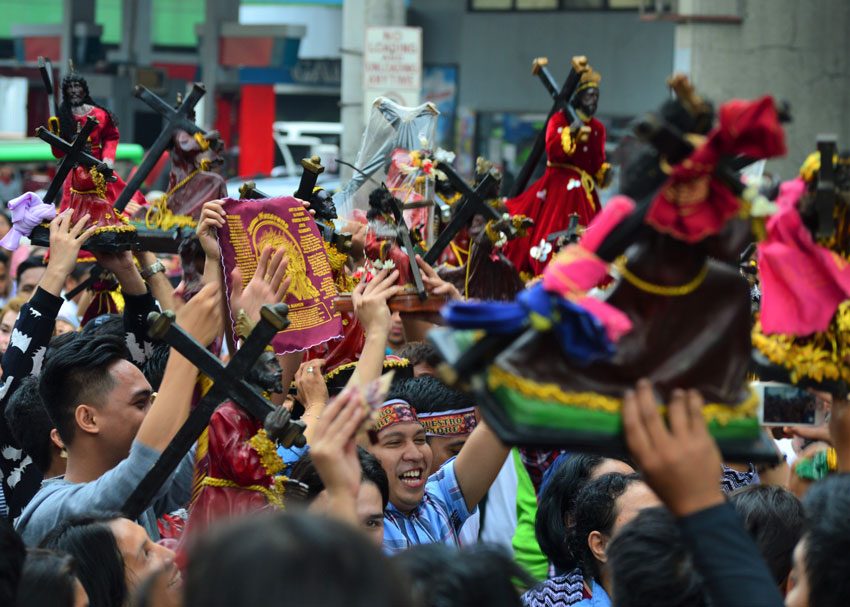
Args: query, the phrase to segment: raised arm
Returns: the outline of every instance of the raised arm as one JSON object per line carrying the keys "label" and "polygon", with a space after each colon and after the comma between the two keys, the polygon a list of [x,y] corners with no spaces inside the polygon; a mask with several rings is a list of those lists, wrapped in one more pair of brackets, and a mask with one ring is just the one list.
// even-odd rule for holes
{"label": "raised arm", "polygon": [[488,425],[482,418],[457,456],[454,465],[455,476],[469,510],[474,509],[487,493],[498,475],[510,451],[510,447],[503,444]]}
{"label": "raised arm", "polygon": [[352,293],[352,299],[356,316],[364,328],[365,336],[364,347],[354,372],[347,385],[362,385],[379,378],[383,371],[383,363],[386,353],[387,338],[391,327],[391,315],[387,301],[404,288],[395,284],[398,278],[398,271],[394,270],[390,273],[386,270],[381,270],[369,283],[361,282]]}
{"label": "raised arm", "polygon": [[642,380],[635,391],[626,392],[622,414],[626,441],[636,464],[646,481],[678,519],[685,539],[690,546],[695,564],[706,581],[706,589],[714,604],[729,607],[782,607],[783,600],[774,581],[755,544],[726,500],[717,480],[717,472],[722,464],[719,449],[708,431],[702,412],[703,400],[697,391],[675,391],[668,407],[669,430],[662,419],[650,382]]}
{"label": "raised arm", "polygon": [[[197,373],[196,367],[172,348],[168,361],[158,395],[142,423],[135,440],[160,452],[165,449],[188,416]],[[207,285],[177,313],[177,324],[204,345],[209,345],[223,330],[223,315],[217,285]]]}

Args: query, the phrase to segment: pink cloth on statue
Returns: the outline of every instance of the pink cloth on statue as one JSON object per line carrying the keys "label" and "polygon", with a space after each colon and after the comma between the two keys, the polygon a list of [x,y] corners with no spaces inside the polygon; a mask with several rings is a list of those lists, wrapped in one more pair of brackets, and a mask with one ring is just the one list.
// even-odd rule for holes
{"label": "pink cloth on statue", "polygon": [[783,155],[786,151],[783,133],[772,97],[766,96],[754,101],[733,100],[723,105],[718,113],[718,125],[709,135],[705,143],[698,147],[687,159],[673,167],[671,175],[652,202],[645,221],[657,230],[689,243],[694,243],[719,232],[730,219],[739,213],[740,204],[736,195],[713,174],[722,157],[742,155],[755,159],[768,158]]}
{"label": "pink cloth on statue", "polygon": [[635,203],[630,197],[623,195],[617,195],[612,197],[599,213],[595,216],[582,235],[581,244],[586,250],[595,252],[611,231],[625,219],[635,208]]}
{"label": "pink cloth on statue", "polygon": [[[341,316],[334,308],[333,302],[337,294],[328,257],[315,221],[298,200],[291,196],[258,200],[243,200],[225,199],[222,204],[226,214],[224,227],[219,230],[219,235],[228,305],[232,288],[232,272],[237,265],[241,269],[243,288],[251,279],[256,270],[258,257],[266,247],[284,248],[289,262],[287,274],[292,281],[283,302],[289,306],[289,327],[275,336],[271,343],[277,355],[308,349],[340,336],[342,332]],[[237,310],[229,310],[234,338]]]}
{"label": "pink cloth on statue", "polygon": [[28,192],[8,202],[7,207],[11,211],[12,223],[12,228],[0,241],[0,247],[12,251],[18,248],[22,237],[29,237],[33,229],[43,222],[52,220],[56,215],[56,209],[54,205],[44,203],[38,195],[32,192]]}
{"label": "pink cloth on statue", "polygon": [[765,335],[778,333],[804,336],[826,330],[839,304],[850,298],[850,264],[836,253],[816,243],[800,217],[797,206],[806,186],[801,178],[782,183],[777,201],[780,210],[767,221],[767,238],[758,246],[758,264],[762,293],[760,320]]}

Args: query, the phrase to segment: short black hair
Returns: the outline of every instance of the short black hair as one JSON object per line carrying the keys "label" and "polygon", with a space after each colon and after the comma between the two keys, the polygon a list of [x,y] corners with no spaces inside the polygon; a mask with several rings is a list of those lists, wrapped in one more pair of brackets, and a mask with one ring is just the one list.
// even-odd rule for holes
{"label": "short black hair", "polygon": [[394,556],[392,560],[406,573],[412,585],[411,604],[432,607],[518,607],[522,605],[517,587],[527,587],[533,582],[528,575],[500,545],[474,544],[459,550],[443,543],[417,545]]}
{"label": "short black hair", "polygon": [[[389,501],[389,485],[386,473],[377,458],[364,449],[358,446],[357,450],[362,472],[361,482],[367,481],[376,485],[381,493],[383,509],[386,509]],[[312,460],[310,453],[308,452],[295,462],[289,475],[290,479],[303,483],[307,488],[307,502],[312,501],[325,487]]]}
{"label": "short black hair", "polygon": [[63,552],[73,556],[77,565],[77,576],[88,595],[90,607],[112,607],[126,604],[128,596],[125,574],[125,562],[109,523],[123,517],[117,513],[107,513],[65,520],[46,535],[39,544],[40,548]]}
{"label": "short black hair", "polygon": [[401,399],[407,402],[419,413],[433,413],[470,408],[475,406],[475,401],[467,394],[454,390],[438,379],[430,376],[422,376],[407,380],[391,387],[388,399]]}
{"label": "short black hair", "polygon": [[170,347],[167,343],[160,341],[154,342],[152,350],[146,359],[142,366],[142,371],[154,391],[158,391],[162,381],[170,352]]}
{"label": "short black hair", "polygon": [[0,517],[0,605],[14,605],[19,585],[26,552],[24,543],[13,527],[11,522],[4,517]]}
{"label": "short black hair", "polygon": [[189,552],[185,582],[184,607],[253,607],[263,604],[324,605],[346,605],[350,607],[400,607],[410,605],[408,588],[393,563],[359,531],[340,522],[303,513],[277,513],[247,517],[222,524],[197,537]]}
{"label": "short black hair", "polygon": [[604,460],[603,456],[592,454],[572,454],[557,464],[551,475],[543,486],[539,496],[535,525],[535,534],[541,551],[546,555],[557,571],[564,573],[571,571],[577,567],[576,558],[572,552],[568,540],[570,530],[573,526],[575,502],[579,492],[589,480],[593,472]]}
{"label": "short black hair", "polygon": [[97,335],[90,339],[82,338],[74,339],[53,350],[45,364],[40,379],[39,390],[44,404],[53,423],[66,446],[72,443],[75,432],[74,412],[78,404],[88,401],[94,403],[98,402],[113,388],[113,380],[108,370],[118,361],[127,359],[128,355],[123,339],[110,335]]}
{"label": "short black hair", "polygon": [[642,607],[649,604],[655,607],[705,607],[707,603],[703,580],[696,570],[691,553],[673,516],[664,508],[657,507],[643,510],[620,530],[608,546],[606,551],[612,579],[612,605],[616,607]]}
{"label": "short black hair", "polygon": [[81,331],[82,334],[89,337],[96,335],[101,335],[105,334],[117,336],[123,338],[125,334],[123,315],[111,313],[109,314],[103,314],[92,319],[84,325]]}
{"label": "short black hair", "polygon": [[411,366],[423,363],[435,368],[443,361],[435,347],[428,342],[417,341],[407,343],[396,353],[399,357],[408,359]]}
{"label": "short black hair", "polygon": [[74,604],[76,590],[75,585],[77,577],[76,563],[71,555],[44,549],[30,549],[27,554],[18,591],[17,604],[22,607],[31,605],[42,607],[66,607]]}
{"label": "short black hair", "polygon": [[847,574],[850,569],[850,502],[850,474],[835,474],[813,484],[802,501],[806,516],[805,549],[805,567],[808,578],[810,607],[830,607],[836,605],[850,605],[850,578]]}
{"label": "short black hair", "polygon": [[43,474],[49,469],[52,457],[52,441],[49,435],[54,426],[43,403],[39,390],[39,379],[34,376],[28,376],[22,380],[18,387],[10,396],[6,406],[4,414],[11,433],[17,444],[25,453],[31,457],[34,464]]}
{"label": "short black hair", "polygon": [[585,580],[600,580],[600,570],[594,554],[590,550],[587,539],[591,532],[598,531],[610,537],[618,514],[616,500],[626,492],[630,485],[640,481],[640,477],[636,474],[625,475],[617,473],[611,473],[599,477],[588,482],[581,490],[576,498],[575,511],[575,524],[570,535],[570,549],[576,558]]}
{"label": "short black hair", "polygon": [[9,262],[9,256],[6,252],[1,249],[0,250],[0,263],[5,264],[8,268]]}
{"label": "short black hair", "polygon": [[784,488],[770,485],[750,485],[734,491],[730,497],[730,502],[743,520],[745,526],[755,541],[777,584],[782,586],[786,581],[792,566],[792,558],[794,549],[802,535],[804,523],[804,512],[802,504],[796,496]]}
{"label": "short black hair", "polygon": [[30,269],[38,267],[44,268],[45,266],[44,257],[40,255],[31,255],[24,260],[18,265],[15,278],[16,284],[20,284],[20,279],[24,272]]}

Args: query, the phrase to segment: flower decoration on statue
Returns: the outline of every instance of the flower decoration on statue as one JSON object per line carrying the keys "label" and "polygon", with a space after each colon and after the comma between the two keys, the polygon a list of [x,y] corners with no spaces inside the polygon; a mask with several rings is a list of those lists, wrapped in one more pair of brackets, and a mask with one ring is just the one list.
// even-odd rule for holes
{"label": "flower decoration on statue", "polygon": [[542,263],[544,263],[548,258],[553,249],[553,245],[542,238],[538,245],[531,248],[530,253],[531,258]]}

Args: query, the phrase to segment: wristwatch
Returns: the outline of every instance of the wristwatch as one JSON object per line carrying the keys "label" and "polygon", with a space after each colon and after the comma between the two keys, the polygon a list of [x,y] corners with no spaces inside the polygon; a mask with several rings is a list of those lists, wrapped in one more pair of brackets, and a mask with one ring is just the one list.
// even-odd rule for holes
{"label": "wristwatch", "polygon": [[164,272],[165,268],[164,264],[158,259],[156,262],[146,268],[142,269],[140,273],[142,278],[147,281],[149,279],[155,274],[159,272]]}

